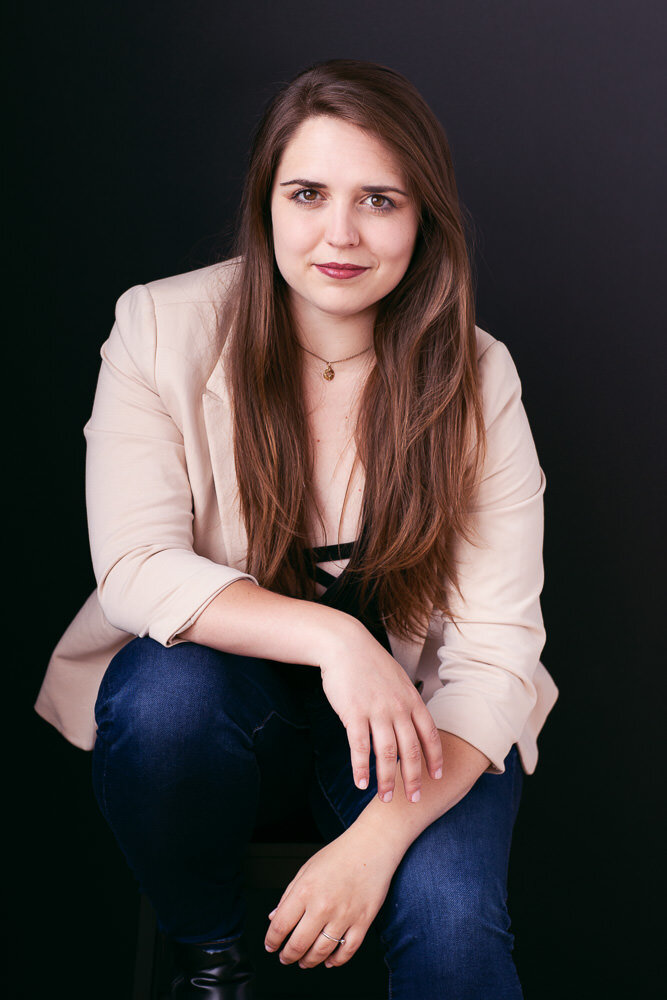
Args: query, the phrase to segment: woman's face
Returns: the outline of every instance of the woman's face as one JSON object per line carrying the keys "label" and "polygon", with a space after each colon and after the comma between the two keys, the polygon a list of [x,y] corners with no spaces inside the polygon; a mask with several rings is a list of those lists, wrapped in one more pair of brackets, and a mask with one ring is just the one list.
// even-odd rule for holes
{"label": "woman's face", "polygon": [[[286,147],[277,168],[270,200],[276,263],[290,290],[290,300],[300,319],[321,318],[323,313],[340,317],[353,316],[368,310],[374,316],[376,304],[398,284],[408,268],[418,232],[417,209],[408,195],[404,177],[389,149],[354,125],[332,117],[317,116],[303,122]],[[340,272],[323,270],[326,264],[358,265],[363,270],[342,272],[353,276],[341,277]]]}

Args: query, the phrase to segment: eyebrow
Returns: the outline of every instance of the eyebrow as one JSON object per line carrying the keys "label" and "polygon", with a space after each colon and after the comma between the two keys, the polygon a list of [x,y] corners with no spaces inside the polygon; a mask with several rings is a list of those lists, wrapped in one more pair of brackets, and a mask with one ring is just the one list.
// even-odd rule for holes
{"label": "eyebrow", "polygon": [[[329,189],[326,184],[301,178],[297,178],[284,182],[280,182],[280,186],[284,186],[296,184],[309,188],[313,188]],[[406,192],[398,188],[390,186],[373,185],[361,186],[362,191],[370,193],[382,193],[386,191],[396,192],[396,193],[407,196]]]}

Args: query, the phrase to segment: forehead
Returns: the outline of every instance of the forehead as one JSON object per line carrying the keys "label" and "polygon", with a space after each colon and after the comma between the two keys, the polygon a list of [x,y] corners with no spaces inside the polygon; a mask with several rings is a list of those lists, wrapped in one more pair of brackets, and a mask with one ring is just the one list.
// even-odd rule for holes
{"label": "forehead", "polygon": [[280,180],[288,179],[285,175],[298,168],[299,175],[326,181],[325,175],[334,173],[351,179],[358,176],[360,183],[406,182],[402,171],[392,151],[379,139],[351,123],[333,117],[317,116],[305,120],[297,129],[285,147],[276,172],[281,174]]}

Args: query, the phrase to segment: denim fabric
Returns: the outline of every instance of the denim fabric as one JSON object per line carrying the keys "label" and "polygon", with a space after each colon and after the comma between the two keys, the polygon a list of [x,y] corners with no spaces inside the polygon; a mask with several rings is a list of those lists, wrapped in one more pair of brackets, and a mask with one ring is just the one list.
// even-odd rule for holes
{"label": "denim fabric", "polygon": [[[369,788],[361,791],[354,786],[346,730],[325,697],[317,668],[224,653],[190,642],[167,647],[148,637],[136,637],[120,650],[106,670],[96,703],[97,739],[92,753],[95,798],[141,888],[154,905],[161,930],[178,941],[232,941],[243,933],[244,921],[240,860],[256,826],[285,818],[306,799],[324,839],[330,841],[351,825],[377,792],[375,757],[371,750]],[[442,996],[465,1000],[516,1000],[523,996],[512,957],[513,940],[506,903],[508,865],[513,825],[518,811],[524,774],[514,745],[506,758],[504,775],[483,774],[462,801],[433,823],[411,844],[394,876],[388,895],[374,922],[390,973],[390,997],[396,1000]]]}

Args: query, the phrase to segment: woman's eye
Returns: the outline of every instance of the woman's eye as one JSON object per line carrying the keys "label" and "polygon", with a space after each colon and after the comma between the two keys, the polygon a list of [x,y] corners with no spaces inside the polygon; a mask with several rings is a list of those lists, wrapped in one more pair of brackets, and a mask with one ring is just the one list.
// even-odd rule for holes
{"label": "woman's eye", "polygon": [[395,203],[391,201],[388,197],[380,194],[372,194],[368,197],[371,199],[381,199],[385,204],[381,205],[383,206],[371,205],[371,207],[376,211],[383,212],[395,207]]}
{"label": "woman's eye", "polygon": [[[302,203],[304,202],[301,198],[297,197],[302,194],[319,194],[313,189],[298,189],[292,196],[292,200]],[[305,199],[305,203],[312,203],[316,199]]]}

